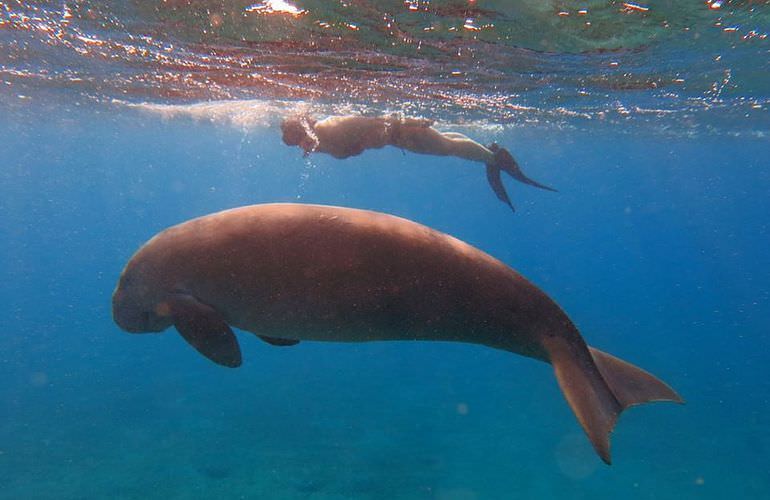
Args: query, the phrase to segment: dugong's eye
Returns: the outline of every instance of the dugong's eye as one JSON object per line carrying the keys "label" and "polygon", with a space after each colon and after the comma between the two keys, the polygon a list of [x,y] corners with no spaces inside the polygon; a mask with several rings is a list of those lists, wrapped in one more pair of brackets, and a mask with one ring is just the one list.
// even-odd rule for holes
{"label": "dugong's eye", "polygon": [[120,279],[120,284],[124,287],[130,286],[135,280],[133,275],[131,274],[123,274]]}

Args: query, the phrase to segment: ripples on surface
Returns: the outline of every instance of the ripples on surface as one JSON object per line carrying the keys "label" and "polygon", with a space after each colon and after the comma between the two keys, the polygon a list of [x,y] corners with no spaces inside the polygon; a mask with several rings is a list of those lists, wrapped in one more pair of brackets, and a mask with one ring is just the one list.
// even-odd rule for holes
{"label": "ripples on surface", "polygon": [[[14,107],[34,95],[64,94],[74,101],[145,103],[154,110],[160,105],[186,105],[197,101],[251,100],[312,103],[333,111],[341,106],[374,111],[393,110],[457,121],[483,119],[496,123],[523,122],[561,123],[583,119],[625,120],[635,118],[675,128],[765,132],[770,92],[770,6],[765,2],[681,2],[672,0],[645,3],[601,1],[367,1],[271,0],[261,1],[154,0],[117,2],[76,1],[0,2],[0,99]],[[230,113],[243,113],[252,106],[234,105]]]}

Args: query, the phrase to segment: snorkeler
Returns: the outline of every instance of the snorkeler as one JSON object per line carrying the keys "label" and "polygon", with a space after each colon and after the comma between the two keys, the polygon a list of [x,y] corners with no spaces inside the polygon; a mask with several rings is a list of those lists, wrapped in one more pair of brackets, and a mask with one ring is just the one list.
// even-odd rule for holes
{"label": "snorkeler", "polygon": [[389,145],[420,154],[457,157],[486,164],[487,180],[498,199],[515,210],[502,182],[501,170],[520,182],[551,191],[557,191],[527,177],[507,150],[494,143],[486,147],[460,133],[437,131],[431,120],[416,118],[405,118],[393,115],[386,117],[343,116],[330,117],[320,121],[304,116],[288,118],[281,123],[283,142],[288,145],[301,147],[307,155],[312,152],[322,152],[341,159],[359,155],[368,149],[378,149]]}

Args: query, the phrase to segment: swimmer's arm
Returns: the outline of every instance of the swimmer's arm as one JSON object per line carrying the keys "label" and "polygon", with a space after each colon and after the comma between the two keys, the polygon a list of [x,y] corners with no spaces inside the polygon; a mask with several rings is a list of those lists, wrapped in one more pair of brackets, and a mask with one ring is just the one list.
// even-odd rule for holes
{"label": "swimmer's arm", "polygon": [[314,127],[315,129],[340,130],[352,130],[377,124],[381,124],[386,121],[382,118],[376,117],[354,116],[332,116],[317,122]]}
{"label": "swimmer's arm", "polygon": [[337,158],[345,158],[358,155],[367,149],[380,148],[386,145],[388,125],[385,119],[380,117],[346,116],[335,116],[317,122],[313,128],[319,141],[316,151],[327,153]]}
{"label": "swimmer's arm", "polygon": [[400,117],[396,115],[392,115],[388,117],[346,116],[332,116],[317,122],[313,128],[340,131],[347,131],[360,130],[360,128],[385,125],[391,126],[395,124],[413,127],[427,128],[435,124],[433,120],[422,118]]}
{"label": "swimmer's arm", "polygon": [[403,126],[407,127],[430,128],[435,122],[429,119],[418,117],[405,117],[399,113],[394,113],[383,118],[383,120],[388,126],[393,127]]}
{"label": "swimmer's arm", "polygon": [[400,123],[407,126],[414,126],[418,127],[427,128],[433,126],[435,122],[432,120],[424,118],[417,118],[407,117],[401,119]]}

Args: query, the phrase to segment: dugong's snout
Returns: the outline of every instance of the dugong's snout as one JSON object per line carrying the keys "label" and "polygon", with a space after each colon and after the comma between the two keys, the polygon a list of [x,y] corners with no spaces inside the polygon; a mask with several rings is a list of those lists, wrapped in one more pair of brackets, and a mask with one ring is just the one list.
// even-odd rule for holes
{"label": "dugong's snout", "polygon": [[113,294],[112,307],[113,321],[122,329],[131,333],[146,333],[161,332],[170,326],[169,318],[160,316],[155,312],[154,307],[151,307],[136,300],[119,287]]}

